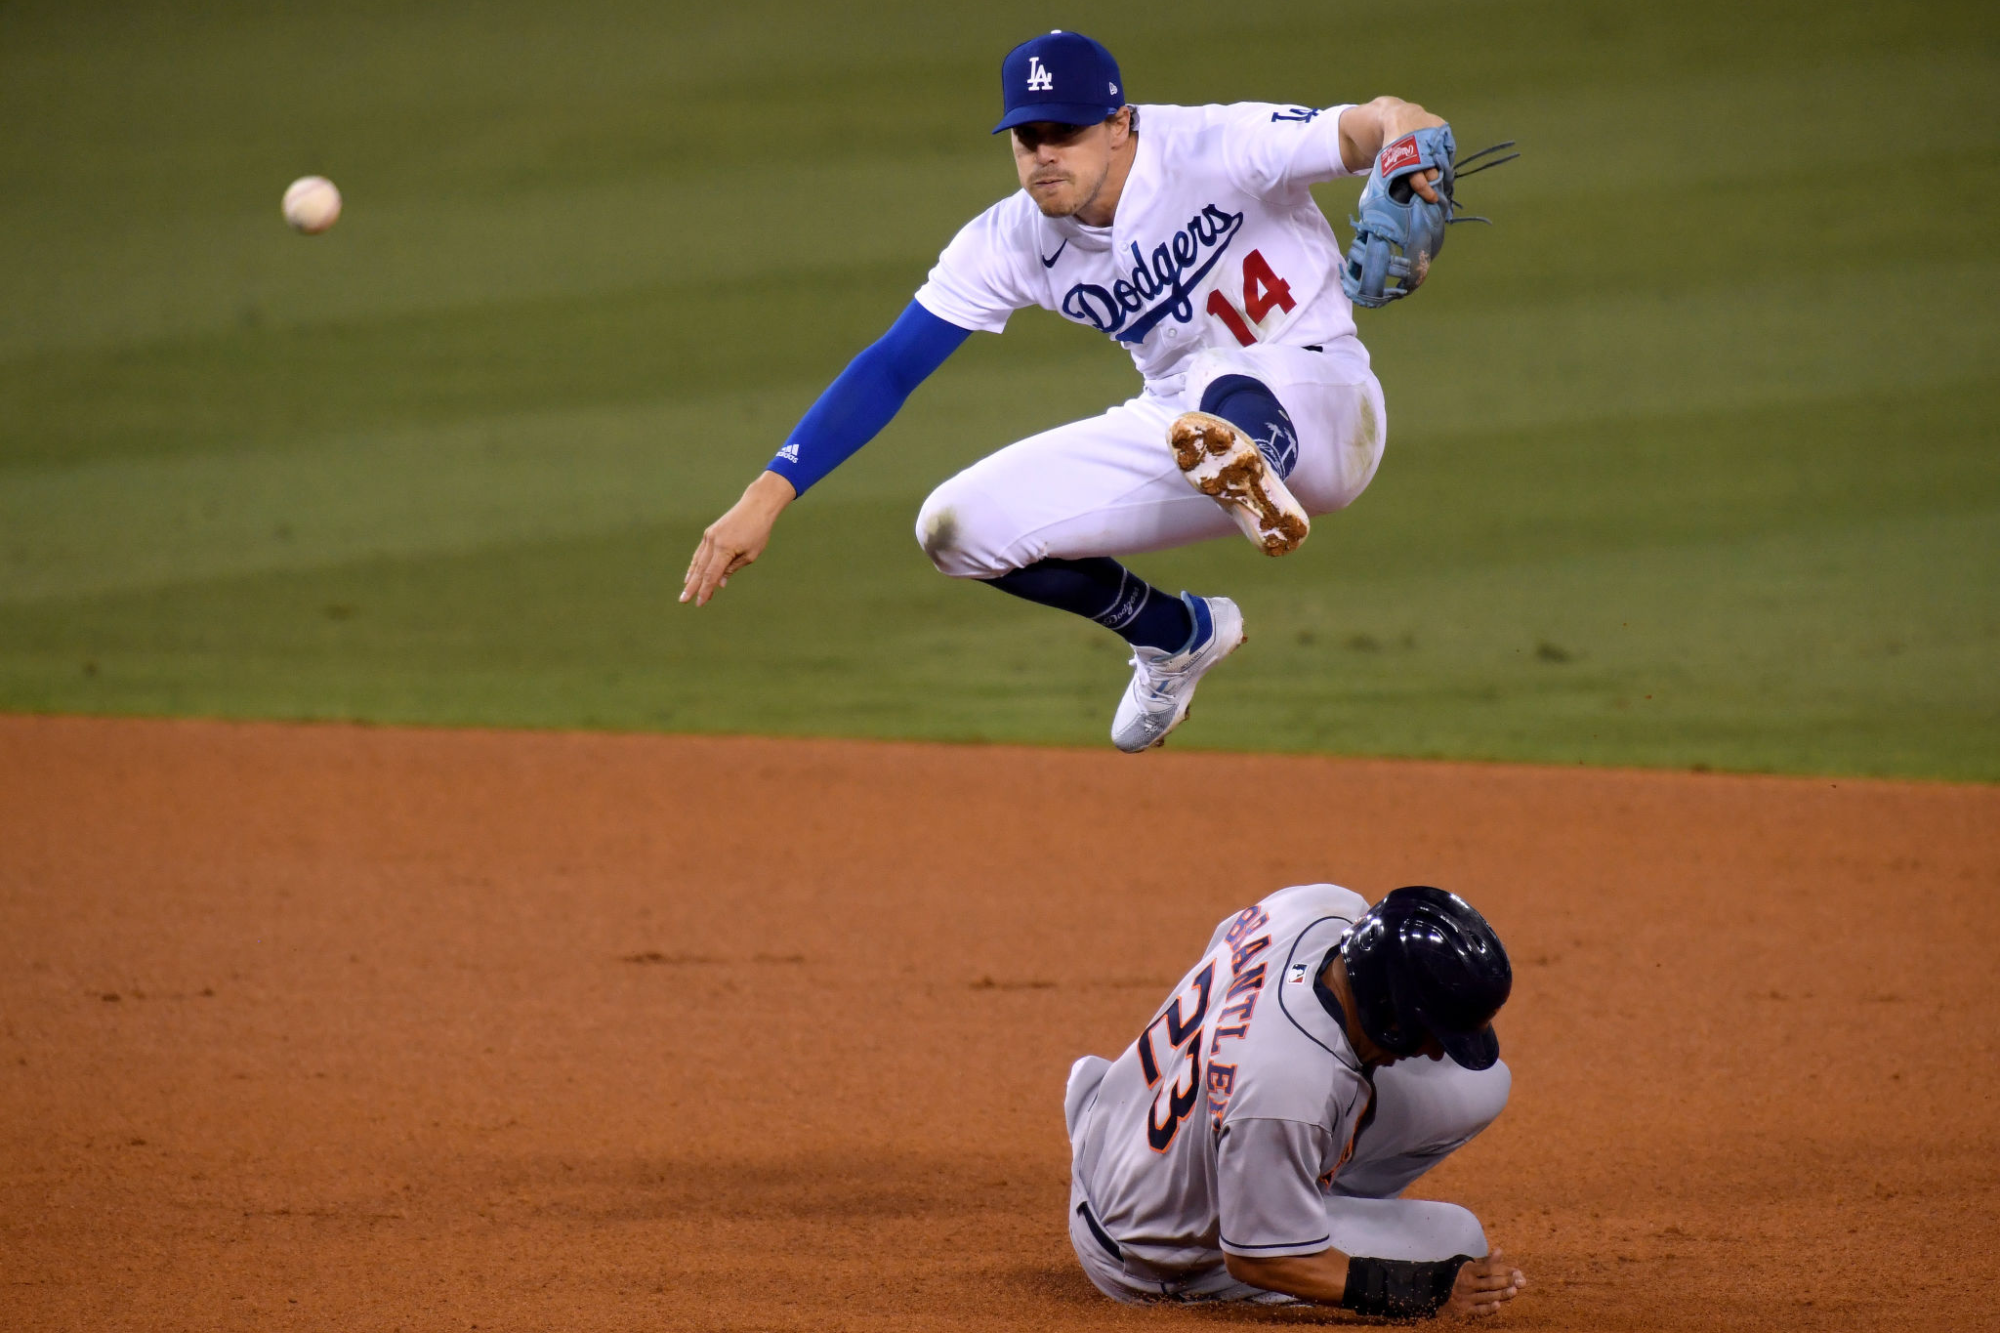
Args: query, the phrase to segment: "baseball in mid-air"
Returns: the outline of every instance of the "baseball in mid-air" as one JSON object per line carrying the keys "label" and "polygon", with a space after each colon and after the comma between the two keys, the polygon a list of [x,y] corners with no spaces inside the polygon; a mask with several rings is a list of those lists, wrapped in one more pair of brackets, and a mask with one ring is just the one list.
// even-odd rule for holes
{"label": "baseball in mid-air", "polygon": [[295,231],[310,235],[322,233],[331,228],[341,215],[342,200],[338,188],[325,177],[314,175],[296,179],[284,192],[282,207],[285,220]]}

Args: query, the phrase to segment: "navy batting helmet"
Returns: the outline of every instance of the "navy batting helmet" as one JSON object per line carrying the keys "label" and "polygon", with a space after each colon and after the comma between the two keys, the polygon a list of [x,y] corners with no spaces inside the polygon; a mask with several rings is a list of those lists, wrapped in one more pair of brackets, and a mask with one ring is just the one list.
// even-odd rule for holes
{"label": "navy batting helmet", "polygon": [[1511,993],[1511,966],[1499,939],[1485,919],[1460,897],[1434,887],[1416,886],[1394,889],[1358,920],[1340,946],[1363,1030],[1374,1043],[1399,1058],[1415,1055],[1432,1036],[1455,1062],[1470,1070],[1484,1070],[1498,1061],[1499,1046],[1490,1022]]}

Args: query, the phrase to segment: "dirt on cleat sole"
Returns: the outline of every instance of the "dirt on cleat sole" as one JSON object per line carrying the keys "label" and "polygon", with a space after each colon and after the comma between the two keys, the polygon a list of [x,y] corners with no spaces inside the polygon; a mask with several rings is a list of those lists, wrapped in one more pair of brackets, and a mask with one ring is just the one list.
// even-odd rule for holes
{"label": "dirt on cleat sole", "polygon": [[1285,555],[1298,548],[1309,534],[1309,521],[1302,508],[1248,437],[1228,422],[1205,412],[1188,412],[1174,420],[1169,438],[1176,462],[1192,485],[1224,506],[1250,540],[1271,557]]}

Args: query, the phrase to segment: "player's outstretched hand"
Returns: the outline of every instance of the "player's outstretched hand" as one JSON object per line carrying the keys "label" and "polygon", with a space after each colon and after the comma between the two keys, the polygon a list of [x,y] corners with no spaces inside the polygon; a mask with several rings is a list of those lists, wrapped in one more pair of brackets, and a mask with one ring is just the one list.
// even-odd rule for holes
{"label": "player's outstretched hand", "polygon": [[782,476],[766,470],[752,482],[738,502],[706,529],[687,570],[679,600],[702,606],[727,582],[730,575],[758,559],[768,544],[771,532],[780,513],[797,496],[792,484]]}
{"label": "player's outstretched hand", "polygon": [[1485,1258],[1472,1260],[1461,1267],[1446,1306],[1448,1312],[1461,1316],[1492,1316],[1526,1287],[1527,1281],[1522,1272],[1505,1261],[1500,1250],[1495,1249]]}

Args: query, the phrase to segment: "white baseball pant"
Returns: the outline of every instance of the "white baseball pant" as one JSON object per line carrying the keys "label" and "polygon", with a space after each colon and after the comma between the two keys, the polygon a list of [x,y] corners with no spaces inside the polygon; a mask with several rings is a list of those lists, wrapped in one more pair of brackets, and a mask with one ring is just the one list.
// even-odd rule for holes
{"label": "white baseball pant", "polygon": [[1340,510],[1360,495],[1377,470],[1386,438],[1386,415],[1381,388],[1358,341],[1348,339],[1320,351],[1265,345],[1198,353],[1182,388],[1171,394],[1145,393],[1100,415],[1030,436],[979,461],[937,487],[921,508],[917,540],[941,572],[955,577],[993,579],[1047,557],[1075,559],[1136,554],[1241,534],[1223,507],[1194,489],[1178,469],[1167,440],[1172,419],[1199,406],[1202,391],[1221,374],[1243,374],[1265,383],[1290,415],[1298,436],[1299,456],[1286,484],[1311,516]]}

